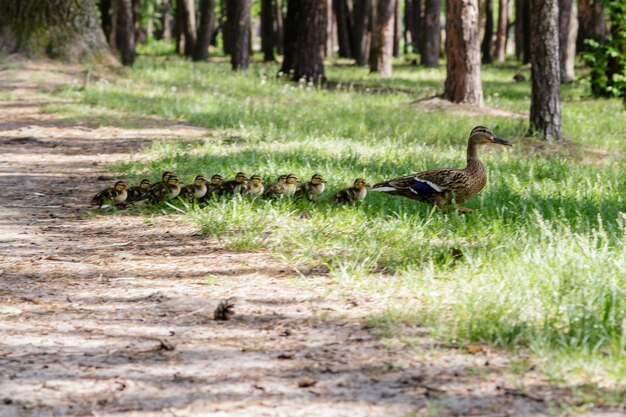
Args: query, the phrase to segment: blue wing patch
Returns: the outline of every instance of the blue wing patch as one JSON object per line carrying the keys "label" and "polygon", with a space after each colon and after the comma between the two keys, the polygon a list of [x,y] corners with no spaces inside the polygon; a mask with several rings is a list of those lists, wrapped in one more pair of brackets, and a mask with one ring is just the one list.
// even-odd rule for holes
{"label": "blue wing patch", "polygon": [[432,182],[415,178],[416,183],[409,187],[410,191],[416,194],[423,194],[438,193],[444,191],[440,187],[433,183]]}

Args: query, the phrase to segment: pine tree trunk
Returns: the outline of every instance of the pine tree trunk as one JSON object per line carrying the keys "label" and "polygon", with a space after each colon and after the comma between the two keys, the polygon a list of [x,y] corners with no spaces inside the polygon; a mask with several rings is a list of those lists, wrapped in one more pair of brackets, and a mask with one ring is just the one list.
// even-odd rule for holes
{"label": "pine tree trunk", "polygon": [[86,60],[112,65],[116,64],[105,38],[94,0],[77,1],[73,0],[58,0],[53,2],[36,0],[5,0],[2,5],[0,16],[0,53],[4,54],[17,53],[23,53],[32,56],[46,56],[71,62]]}
{"label": "pine tree trunk", "polygon": [[195,48],[192,59],[195,61],[207,61],[209,56],[209,48],[215,22],[215,0],[200,0],[200,19],[196,39]]}
{"label": "pine tree trunk", "polygon": [[226,3],[227,17],[228,22],[231,52],[231,65],[233,70],[242,70],[247,69],[249,62],[251,19],[251,0],[230,0]]}
{"label": "pine tree trunk", "polygon": [[111,43],[111,38],[113,26],[112,17],[112,5],[111,0],[100,0],[98,3],[102,25],[102,28],[107,42]]}
{"label": "pine tree trunk", "polygon": [[[573,81],[575,77],[574,72],[574,58],[570,55],[574,52],[570,46],[572,39],[572,27],[575,21],[572,16],[573,8],[573,0],[559,0],[559,37],[560,59],[560,67],[561,83],[567,83]],[[574,43],[575,45],[575,39],[573,39]]]}
{"label": "pine tree trunk", "polygon": [[516,13],[515,28],[515,37],[516,57],[524,63],[530,62],[530,47],[531,41],[530,14],[529,10],[530,0],[515,0]]}
{"label": "pine tree trunk", "polygon": [[480,51],[478,17],[478,0],[447,0],[447,34],[446,38],[447,70],[444,97],[449,100],[456,103],[469,103],[481,106],[483,102],[482,84],[480,77]]}
{"label": "pine tree trunk", "polygon": [[287,16],[285,20],[285,30],[284,57],[280,73],[289,75],[290,79],[297,81],[303,79],[318,84],[325,82],[323,55],[326,41],[325,37],[327,25],[327,2],[316,0],[288,0]]}
{"label": "pine tree trunk", "polygon": [[274,10],[274,6],[272,0],[261,0],[261,47],[264,57],[264,62],[275,62],[274,49],[274,44],[275,40],[274,33],[274,24],[273,20]]}
{"label": "pine tree trunk", "polygon": [[284,29],[282,7],[282,0],[274,0],[274,6],[275,4],[274,13],[274,20],[275,24],[274,28],[275,32],[275,38],[274,43],[276,47],[277,52],[282,55],[283,53],[284,35]]}
{"label": "pine tree trunk", "polygon": [[333,4],[337,27],[339,53],[339,57],[350,58],[354,57],[353,50],[353,46],[354,42],[353,37],[352,6],[351,0],[333,0]]}
{"label": "pine tree trunk", "polygon": [[371,23],[371,18],[372,0],[354,0],[354,54],[357,65],[366,65],[369,60],[371,33],[370,29]]}
{"label": "pine tree trunk", "polygon": [[160,7],[160,27],[155,32],[155,38],[158,40],[166,40],[171,39],[173,30],[173,19],[170,13],[171,11],[171,0],[162,0]]}
{"label": "pine tree trunk", "polygon": [[370,72],[376,72],[382,77],[390,77],[392,74],[392,58],[393,46],[394,24],[395,0],[377,0],[376,9],[374,15],[374,29],[372,35],[372,44],[370,60]]}
{"label": "pine tree trunk", "polygon": [[604,18],[604,10],[602,0],[579,0],[579,16],[578,21],[579,25],[577,43],[577,51],[586,51],[589,49],[584,42],[587,39],[592,39],[599,43],[603,43],[606,38],[606,24]]}
{"label": "pine tree trunk", "polygon": [[407,0],[407,8],[405,12],[407,15],[407,28],[411,34],[411,44],[414,53],[421,53],[422,49],[423,30],[422,27],[422,17],[421,15],[422,9],[421,5],[423,0],[410,0],[410,8],[409,5],[409,0]]}
{"label": "pine tree trunk", "polygon": [[561,116],[559,50],[559,31],[558,0],[531,0],[531,11],[530,15],[532,28],[531,48],[532,52],[531,61],[532,82],[530,120],[530,134],[537,134],[548,140],[560,140]]}
{"label": "pine tree trunk", "polygon": [[183,10],[183,19],[184,24],[183,28],[184,42],[184,55],[192,58],[195,47],[197,31],[196,26],[195,0],[179,0],[178,6],[182,6]]}
{"label": "pine tree trunk", "polygon": [[497,61],[501,62],[505,62],[508,31],[508,14],[509,0],[499,0],[499,8],[497,28],[496,34],[495,53],[495,57]]}
{"label": "pine tree trunk", "polygon": [[324,57],[332,57],[334,56],[337,43],[336,34],[336,26],[335,15],[333,5],[333,0],[318,0],[326,2],[326,13],[327,13],[325,21],[326,23],[326,34],[325,39],[326,41],[324,51]]}
{"label": "pine tree trunk", "polygon": [[113,11],[114,27],[115,28],[114,39],[115,48],[119,53],[123,66],[132,66],[136,58],[133,13],[131,0],[115,0]]}
{"label": "pine tree trunk", "polygon": [[440,53],[441,31],[440,14],[441,16],[441,0],[425,0],[425,6],[424,17],[425,23],[423,27],[423,46],[421,60],[422,58],[422,65],[426,67],[437,67]]}
{"label": "pine tree trunk", "polygon": [[493,54],[492,56],[493,44],[493,0],[486,0],[485,5],[485,26],[484,35],[481,48],[482,50],[482,63],[488,64],[493,62]]}
{"label": "pine tree trunk", "polygon": [[393,43],[393,57],[399,58],[401,56],[400,51],[400,46],[402,35],[402,8],[401,6],[402,4],[400,0],[392,0],[395,4],[394,10],[394,14],[393,18],[394,22]]}

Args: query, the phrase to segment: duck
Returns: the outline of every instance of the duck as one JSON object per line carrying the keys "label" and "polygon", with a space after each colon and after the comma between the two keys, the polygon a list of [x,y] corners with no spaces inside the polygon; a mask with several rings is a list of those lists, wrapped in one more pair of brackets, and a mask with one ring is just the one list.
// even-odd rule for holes
{"label": "duck", "polygon": [[181,189],[180,185],[180,181],[176,175],[170,175],[167,180],[167,183],[158,183],[150,188],[150,200],[152,203],[156,203],[175,198],[179,195]]}
{"label": "duck", "polygon": [[134,186],[129,188],[127,192],[128,194],[125,203],[130,204],[136,205],[140,205],[148,199],[150,194],[149,191],[153,183],[148,179],[142,179],[138,186]]}
{"label": "duck", "polygon": [[202,202],[206,202],[212,198],[221,196],[223,192],[222,183],[223,185],[223,179],[222,175],[218,174],[214,174],[211,178],[210,182],[207,185],[207,191],[204,197],[199,200]]}
{"label": "duck", "polygon": [[117,181],[113,188],[108,188],[103,190],[99,192],[91,199],[91,203],[98,206],[100,208],[102,208],[110,203],[117,204],[121,204],[125,202],[128,195],[126,182],[122,181]]}
{"label": "duck", "polygon": [[353,186],[345,188],[332,196],[332,200],[336,202],[343,203],[351,203],[353,204],[364,200],[367,194],[367,187],[368,185],[365,179],[361,178],[357,178],[354,182]]}
{"label": "duck", "polygon": [[291,173],[289,174],[288,174],[285,182],[283,195],[289,197],[293,196],[297,190],[300,181],[296,174]]}
{"label": "duck", "polygon": [[294,195],[297,197],[305,196],[309,200],[313,200],[317,196],[323,193],[325,189],[326,180],[319,174],[317,173],[312,176],[310,181],[301,184],[301,185]]}
{"label": "duck", "polygon": [[273,183],[266,187],[264,193],[264,197],[269,198],[276,198],[281,197],[284,193],[284,187],[285,187],[288,175],[280,175],[277,182]]}
{"label": "duck", "polygon": [[184,199],[188,201],[192,201],[195,199],[201,199],[206,195],[207,191],[206,179],[203,175],[199,175],[194,178],[194,183],[181,188],[179,196]]}
{"label": "duck", "polygon": [[238,172],[233,180],[230,180],[222,183],[223,194],[240,194],[244,189],[246,187],[248,178],[246,174],[242,172]]}
{"label": "duck", "polygon": [[471,212],[472,210],[458,205],[479,193],[487,183],[488,175],[484,165],[480,159],[478,150],[480,145],[492,143],[512,147],[512,143],[499,137],[489,128],[482,126],[476,126],[471,132],[468,139],[467,152],[467,166],[462,169],[454,169],[448,168],[428,170],[378,183],[373,186],[371,191],[406,197],[436,206],[441,210],[446,210],[448,205],[454,203],[453,208],[466,212]]}
{"label": "duck", "polygon": [[175,175],[173,172],[170,171],[166,171],[162,173],[161,177],[161,181],[155,183],[150,187],[162,186],[160,185],[166,184],[170,176]]}
{"label": "duck", "polygon": [[262,195],[264,191],[263,178],[259,175],[251,175],[250,180],[244,190],[243,193],[248,196],[255,197]]}

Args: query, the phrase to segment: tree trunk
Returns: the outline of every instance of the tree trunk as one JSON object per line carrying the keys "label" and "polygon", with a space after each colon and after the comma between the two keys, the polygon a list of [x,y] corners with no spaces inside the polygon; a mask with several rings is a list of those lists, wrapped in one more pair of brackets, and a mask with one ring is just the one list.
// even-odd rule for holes
{"label": "tree trunk", "polygon": [[515,0],[516,13],[515,28],[515,35],[516,57],[524,63],[530,62],[531,29],[530,24],[530,14],[529,10],[530,0]]}
{"label": "tree trunk", "polygon": [[402,35],[402,18],[401,20],[402,12],[402,5],[401,0],[392,0],[395,3],[393,19],[394,20],[393,45],[393,57],[399,58],[401,56],[400,51],[400,46]]}
{"label": "tree trunk", "polygon": [[134,28],[132,4],[132,0],[115,0],[113,11],[114,43],[116,49],[119,53],[123,66],[132,66],[136,58]]}
{"label": "tree trunk", "polygon": [[284,57],[280,72],[289,76],[292,80],[297,81],[302,79],[319,84],[325,82],[323,55],[325,47],[325,37],[327,25],[327,2],[316,0],[288,0],[287,16],[285,22],[285,30]]}
{"label": "tree trunk", "polygon": [[421,14],[422,8],[421,6],[422,0],[407,0],[405,14],[406,12],[406,21],[407,29],[411,35],[411,44],[414,53],[420,53],[422,50],[422,19]]}
{"label": "tree trunk", "polygon": [[155,31],[155,38],[159,40],[168,40],[172,38],[174,22],[173,16],[172,18],[171,13],[171,4],[170,0],[162,0],[160,8],[160,28]]}
{"label": "tree trunk", "polygon": [[575,46],[575,38],[572,40],[572,27],[575,23],[575,19],[573,19],[573,0],[559,0],[559,35],[560,69],[561,82],[565,83],[573,81],[575,77],[574,70],[574,60],[571,53],[575,53],[570,46],[571,41],[573,41]]}
{"label": "tree trunk", "polygon": [[447,32],[446,40],[447,68],[444,97],[449,100],[456,103],[468,103],[482,106],[483,102],[482,84],[480,77],[480,51],[478,17],[478,0],[447,0],[447,18],[446,22]]}
{"label": "tree trunk", "polygon": [[421,59],[422,63],[425,67],[437,67],[439,64],[438,60],[439,60],[441,36],[441,25],[440,21],[441,9],[441,0],[425,0],[425,6],[424,17],[425,23],[423,27],[423,47]]}
{"label": "tree trunk", "polygon": [[195,61],[207,61],[209,56],[209,48],[215,22],[215,0],[200,0],[200,20],[196,38],[196,42],[194,52],[192,58]]}
{"label": "tree trunk", "polygon": [[493,62],[493,57],[492,53],[493,43],[493,0],[486,0],[485,7],[485,26],[484,35],[482,43],[482,63],[487,64]]}
{"label": "tree trunk", "polygon": [[357,65],[366,65],[369,60],[371,33],[370,27],[371,25],[371,18],[372,0],[354,0],[354,54]]}
{"label": "tree trunk", "polygon": [[530,134],[537,134],[548,140],[560,140],[561,116],[559,53],[559,31],[558,0],[531,0],[531,11],[530,15],[532,28],[531,48],[532,52],[531,61],[532,83],[530,117]]}
{"label": "tree trunk", "polygon": [[496,33],[495,54],[495,58],[500,62],[505,62],[508,31],[508,14],[509,0],[499,0],[499,9],[497,29]]}
{"label": "tree trunk", "polygon": [[602,0],[579,0],[578,21],[579,25],[577,41],[577,51],[586,51],[589,49],[584,42],[587,39],[592,39],[599,43],[603,43],[606,38],[606,24],[604,18],[604,10]]}
{"label": "tree trunk", "polygon": [[183,29],[184,39],[184,55],[192,58],[195,47],[197,31],[196,26],[195,0],[179,0],[178,5],[183,7],[184,25]]}
{"label": "tree trunk", "polygon": [[141,18],[141,8],[143,0],[132,0],[132,13],[134,36],[135,44],[145,43],[147,35],[146,29],[142,23]]}
{"label": "tree trunk", "polygon": [[264,62],[275,62],[274,49],[274,44],[275,40],[274,33],[274,24],[273,20],[274,10],[274,6],[272,0],[261,0],[261,47],[264,57]]}
{"label": "tree trunk", "polygon": [[3,1],[2,10],[0,14],[0,53],[4,54],[17,53],[23,53],[32,56],[46,56],[71,62],[86,60],[112,65],[116,64],[105,38],[98,15],[96,5],[94,0],[77,1],[73,0],[58,0],[53,2],[36,0]]}
{"label": "tree trunk", "polygon": [[333,6],[336,19],[339,51],[339,57],[350,58],[354,57],[353,50],[353,46],[354,42],[353,37],[352,6],[351,0],[333,0]]}
{"label": "tree trunk", "polygon": [[284,29],[282,8],[281,4],[283,0],[274,0],[275,9],[274,10],[274,16],[275,28],[274,26],[275,34],[275,42],[276,49],[279,54],[283,54],[283,50],[284,36],[283,37]]}
{"label": "tree trunk", "polygon": [[229,0],[226,4],[227,16],[229,31],[231,54],[231,64],[233,71],[247,69],[249,62],[251,19],[251,0]]}
{"label": "tree trunk", "polygon": [[324,54],[325,57],[333,57],[334,55],[337,43],[336,40],[336,26],[334,10],[333,5],[333,0],[318,0],[321,1],[325,1],[326,3],[326,31]]}
{"label": "tree trunk", "polygon": [[393,44],[394,24],[395,0],[377,0],[376,9],[374,15],[374,30],[372,34],[372,44],[370,60],[370,72],[378,72],[381,77],[390,77],[392,74],[392,60]]}
{"label": "tree trunk", "polygon": [[111,38],[113,25],[112,18],[112,7],[111,0],[100,0],[98,3],[102,24],[102,28],[107,42],[111,43]]}

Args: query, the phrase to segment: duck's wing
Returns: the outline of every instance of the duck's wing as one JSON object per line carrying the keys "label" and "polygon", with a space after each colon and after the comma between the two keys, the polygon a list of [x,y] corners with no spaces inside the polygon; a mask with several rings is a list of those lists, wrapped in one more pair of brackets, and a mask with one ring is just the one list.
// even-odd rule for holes
{"label": "duck's wing", "polygon": [[91,204],[95,204],[100,206],[104,204],[105,202],[110,201],[117,197],[118,193],[115,189],[105,189],[96,194],[91,200]]}
{"label": "duck's wing", "polygon": [[355,199],[355,191],[352,187],[348,187],[338,192],[332,196],[332,200],[336,202],[345,203],[349,203],[354,201]]}
{"label": "duck's wing", "polygon": [[157,202],[164,201],[168,196],[170,191],[165,183],[159,183],[154,185],[154,186],[150,188],[150,197],[149,197],[152,202]]}
{"label": "duck's wing", "polygon": [[419,172],[415,174],[405,176],[386,181],[373,185],[371,191],[378,192],[384,192],[394,194],[398,193],[405,194],[409,193],[417,195],[444,193],[448,190],[450,182],[454,182],[456,180],[450,176],[456,177],[455,173],[463,174],[463,171],[444,169],[434,170]]}

